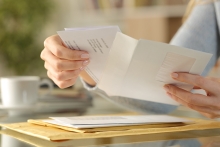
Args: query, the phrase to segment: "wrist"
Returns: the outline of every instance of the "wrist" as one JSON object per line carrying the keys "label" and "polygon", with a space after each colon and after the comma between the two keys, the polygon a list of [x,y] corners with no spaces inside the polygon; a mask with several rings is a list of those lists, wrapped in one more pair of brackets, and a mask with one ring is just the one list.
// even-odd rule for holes
{"label": "wrist", "polygon": [[90,77],[86,71],[82,71],[79,76],[90,86],[92,87],[96,86],[96,82]]}

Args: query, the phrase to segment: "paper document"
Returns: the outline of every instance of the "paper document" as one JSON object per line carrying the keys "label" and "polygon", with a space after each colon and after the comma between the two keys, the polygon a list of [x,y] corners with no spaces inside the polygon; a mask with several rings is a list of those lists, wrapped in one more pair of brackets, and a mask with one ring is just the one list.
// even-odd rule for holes
{"label": "paper document", "polygon": [[85,69],[85,70],[98,84],[100,77],[101,79],[102,72],[104,68],[110,50],[117,32],[121,32],[118,26],[109,26],[107,27],[99,27],[79,28],[65,28],[65,31],[59,31],[57,32],[58,34],[61,38],[63,42],[68,48],[78,50],[83,50],[87,51],[90,55],[90,63]]}
{"label": "paper document", "polygon": [[43,120],[46,122],[53,124],[69,127],[80,128],[89,128],[104,127],[117,126],[136,125],[145,124],[172,123],[184,123],[191,122],[191,120],[176,117],[164,115],[140,115],[138,116],[90,116],[70,117],[52,117],[51,116],[52,120]]}
{"label": "paper document", "polygon": [[167,96],[163,87],[166,84],[172,84],[177,86],[188,91],[192,89],[194,86],[179,82],[175,81],[170,76],[172,72],[185,72],[195,74],[201,74],[212,56],[211,54],[190,49],[175,46],[163,43],[140,39],[139,41],[121,33],[117,33],[116,37],[113,44],[100,81],[97,86],[104,91],[110,96],[118,96],[151,101],[161,103],[176,105],[179,104]]}
{"label": "paper document", "polygon": [[192,90],[193,86],[185,83],[175,81],[170,76],[172,72],[185,72],[195,74],[201,74],[212,56],[211,54],[194,50],[176,46],[163,43],[146,40],[143,39],[137,40],[121,33],[119,28],[116,26],[106,26],[102,27],[74,28],[66,28],[65,31],[58,31],[58,33],[65,45],[72,49],[83,50],[88,51],[91,57],[90,59],[91,63],[87,66],[86,71],[94,80],[97,84],[98,88],[106,92],[110,96],[117,96],[150,101],[174,105],[178,105],[179,104],[167,96],[163,86],[166,84],[172,84],[188,91]]}

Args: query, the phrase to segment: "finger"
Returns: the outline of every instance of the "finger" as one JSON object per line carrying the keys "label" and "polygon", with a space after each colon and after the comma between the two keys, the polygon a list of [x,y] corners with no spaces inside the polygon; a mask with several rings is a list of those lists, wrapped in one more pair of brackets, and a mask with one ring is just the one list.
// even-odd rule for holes
{"label": "finger", "polygon": [[[204,77],[207,79],[214,80],[212,81],[220,82],[220,79],[219,78],[211,77]],[[202,89],[200,87],[196,86],[194,86],[193,89]]]}
{"label": "finger", "polygon": [[184,90],[172,85],[165,85],[164,88],[165,90],[173,95],[174,95],[180,98],[188,103],[193,104],[199,106],[214,106],[218,107],[218,105],[216,105],[216,99],[199,94],[194,94],[190,92]]}
{"label": "finger", "polygon": [[80,73],[82,70],[80,69],[75,70],[59,71],[54,70],[54,68],[52,68],[49,64],[48,65],[46,61],[45,63],[45,67],[49,72],[50,70],[51,75],[58,81],[62,81],[72,79],[78,77]]}
{"label": "finger", "polygon": [[46,57],[45,53],[46,49],[44,48],[41,53],[40,56],[41,59],[44,60],[45,60],[45,55]]}
{"label": "finger", "polygon": [[189,103],[174,95],[170,93],[167,93],[167,95],[179,103],[183,105],[199,112],[206,113],[208,113],[210,118],[215,118],[218,114],[219,112],[216,110],[211,109],[207,107],[203,107],[199,106]]}
{"label": "finger", "polygon": [[62,89],[69,87],[75,84],[77,78],[69,79],[71,80],[60,81],[56,80],[48,70],[47,74],[50,79],[52,79],[57,86]]}
{"label": "finger", "polygon": [[219,117],[216,115],[210,114],[202,112],[199,112],[199,113],[208,118],[213,119]]}
{"label": "finger", "polygon": [[85,66],[89,64],[91,62],[88,60],[78,61],[66,60],[60,59],[53,55],[50,51],[46,49],[44,52],[46,54],[47,54],[46,58],[44,60],[54,68],[54,70],[58,71],[69,70],[74,70],[85,67]]}
{"label": "finger", "polygon": [[205,114],[206,117],[213,119],[218,118],[220,115],[220,114],[219,110],[215,109],[216,110],[206,107],[199,107],[195,106],[194,108],[191,108],[197,111],[202,112],[204,114]]}
{"label": "finger", "polygon": [[193,89],[202,89],[200,87],[196,86],[194,86]]}
{"label": "finger", "polygon": [[63,46],[61,38],[57,35],[53,35],[53,36],[47,38],[44,42],[44,44],[45,48],[49,49],[53,54],[59,58],[69,60],[87,60],[89,58],[89,54],[85,51],[80,51],[72,49],[67,48],[64,46]]}
{"label": "finger", "polygon": [[203,77],[198,75],[195,75],[187,73],[172,73],[171,76],[176,80],[183,82],[188,83],[192,85],[197,86],[205,90],[215,94],[219,93],[220,89],[220,83]]}
{"label": "finger", "polygon": [[207,77],[205,78],[209,79],[213,81],[220,82],[220,79],[219,78],[211,77]]}
{"label": "finger", "polygon": [[72,79],[64,81],[57,81],[57,86],[62,89],[64,89],[74,85],[76,81],[77,78],[73,78],[75,79]]}
{"label": "finger", "polygon": [[47,75],[52,81],[53,79],[52,73],[51,75],[49,71],[47,71]]}
{"label": "finger", "polygon": [[212,140],[202,146],[200,147],[220,147],[220,142],[218,140],[214,141],[216,140]]}

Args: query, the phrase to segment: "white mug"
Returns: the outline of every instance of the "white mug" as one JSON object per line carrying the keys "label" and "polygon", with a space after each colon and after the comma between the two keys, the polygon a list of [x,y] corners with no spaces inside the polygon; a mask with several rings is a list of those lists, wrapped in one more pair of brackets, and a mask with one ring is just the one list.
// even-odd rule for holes
{"label": "white mug", "polygon": [[2,133],[1,138],[1,147],[32,147],[32,146],[26,143],[12,137],[8,135],[3,135]]}
{"label": "white mug", "polygon": [[40,77],[36,76],[16,76],[12,77],[2,77],[0,83],[1,81],[1,93],[2,105],[5,107],[14,107],[31,106],[36,104],[38,100],[39,94],[39,89],[40,85],[44,84],[48,85],[49,89],[49,93],[52,91],[53,87],[53,83],[49,80],[46,79],[40,80]]}

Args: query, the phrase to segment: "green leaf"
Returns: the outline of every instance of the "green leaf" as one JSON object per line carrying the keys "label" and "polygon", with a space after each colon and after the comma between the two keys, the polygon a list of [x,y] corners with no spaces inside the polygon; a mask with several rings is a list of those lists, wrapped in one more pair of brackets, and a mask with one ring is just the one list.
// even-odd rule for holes
{"label": "green leaf", "polygon": [[43,63],[40,58],[40,53],[43,46],[37,42],[37,38],[39,34],[43,29],[43,28],[54,8],[54,3],[50,0],[43,0],[38,1],[28,0],[21,0],[17,1],[11,0],[1,0],[0,3],[0,56],[5,60],[5,64],[11,69],[18,75],[24,75],[29,73],[35,70],[39,70],[43,68]]}

